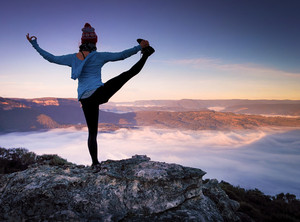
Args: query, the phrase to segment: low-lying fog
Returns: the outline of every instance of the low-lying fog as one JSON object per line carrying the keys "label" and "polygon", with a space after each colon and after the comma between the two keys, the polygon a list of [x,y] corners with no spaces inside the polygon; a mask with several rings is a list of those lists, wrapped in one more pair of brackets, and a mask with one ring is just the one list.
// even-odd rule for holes
{"label": "low-lying fog", "polygon": [[[191,131],[165,130],[148,128],[131,130],[122,129],[112,133],[102,133],[98,135],[99,156],[100,160],[112,159],[116,160],[130,157],[136,154],[147,155],[154,161],[160,161],[200,168],[208,173],[203,178],[217,178],[245,188],[258,188],[266,194],[274,195],[282,192],[295,194],[300,199],[300,129],[266,129],[255,131],[247,130],[227,132],[219,131]],[[86,144],[87,130],[77,130],[71,128],[67,129],[57,129],[44,132],[16,133],[5,134],[0,136],[0,146],[7,148],[23,147],[38,154],[57,154],[71,162],[79,164],[90,165],[91,161]]]}

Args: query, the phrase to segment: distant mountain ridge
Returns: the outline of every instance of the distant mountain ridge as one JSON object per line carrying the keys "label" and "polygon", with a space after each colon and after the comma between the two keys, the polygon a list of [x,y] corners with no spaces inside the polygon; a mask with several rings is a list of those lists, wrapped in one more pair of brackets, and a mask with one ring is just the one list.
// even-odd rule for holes
{"label": "distant mountain ridge", "polygon": [[102,106],[102,108],[108,111],[121,112],[150,111],[189,111],[210,110],[239,113],[242,114],[274,115],[279,115],[300,116],[300,100],[241,100],[237,99],[229,100],[201,100],[184,99],[180,100],[150,100],[130,102],[116,103],[109,103]]}
{"label": "distant mountain ridge", "polygon": [[[300,126],[300,107],[300,101],[280,100],[149,100],[124,103],[108,103],[100,106],[99,122],[105,131],[115,130],[121,127],[152,126],[166,128],[174,128],[194,130],[220,130],[243,129],[252,129],[257,127],[274,126],[287,126],[291,127]],[[72,126],[81,127],[85,126],[85,119],[79,103],[77,99],[49,98],[26,99],[10,98],[4,98],[0,97],[0,132],[5,132],[24,131],[67,127]],[[257,114],[268,115],[286,115],[293,116],[296,118],[272,117],[266,117]]]}
{"label": "distant mountain ridge", "polygon": [[[211,109],[221,111],[238,113],[274,115],[281,115],[300,116],[300,100],[244,100],[240,99],[224,100],[205,100],[183,99],[181,100],[143,100],[131,102],[118,102],[120,103],[110,102],[101,106],[102,109],[110,112],[134,112],[143,110],[168,111],[195,111]],[[50,97],[30,99],[14,98],[6,98],[0,97],[0,109],[23,108],[53,106],[60,106],[60,105],[73,107],[77,108],[81,104],[74,98],[54,98]]]}
{"label": "distant mountain ridge", "polygon": [[269,117],[266,117],[258,115],[251,115],[237,114],[226,112],[204,111],[196,111],[176,112],[154,111],[141,111],[136,113],[135,121],[136,120],[138,126],[155,126],[163,128],[174,128],[190,130],[231,130],[250,129],[254,129],[260,127],[270,127],[274,126],[285,127],[300,127],[300,118]]}

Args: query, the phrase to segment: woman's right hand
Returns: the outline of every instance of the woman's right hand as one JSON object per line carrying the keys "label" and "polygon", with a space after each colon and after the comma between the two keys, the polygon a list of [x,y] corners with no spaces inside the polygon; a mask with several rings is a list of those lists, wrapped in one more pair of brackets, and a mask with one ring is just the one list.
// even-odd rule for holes
{"label": "woman's right hand", "polygon": [[35,36],[31,36],[30,38],[29,34],[29,32],[26,36],[28,41],[30,42],[31,41],[35,39],[36,41],[37,37]]}
{"label": "woman's right hand", "polygon": [[144,40],[140,42],[141,47],[144,48],[149,46],[149,42],[146,40]]}

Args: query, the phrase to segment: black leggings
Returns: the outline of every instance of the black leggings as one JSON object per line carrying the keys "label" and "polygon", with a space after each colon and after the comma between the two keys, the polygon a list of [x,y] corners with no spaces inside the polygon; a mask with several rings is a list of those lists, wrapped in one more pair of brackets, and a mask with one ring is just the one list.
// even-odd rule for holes
{"label": "black leggings", "polygon": [[99,164],[98,157],[97,137],[98,129],[99,109],[99,105],[108,102],[111,97],[129,80],[134,76],[140,72],[144,65],[148,57],[144,54],[141,59],[130,69],[113,78],[108,81],[102,86],[97,89],[91,96],[85,99],[80,100],[85,117],[88,129],[88,146],[89,150],[92,160],[93,165]]}

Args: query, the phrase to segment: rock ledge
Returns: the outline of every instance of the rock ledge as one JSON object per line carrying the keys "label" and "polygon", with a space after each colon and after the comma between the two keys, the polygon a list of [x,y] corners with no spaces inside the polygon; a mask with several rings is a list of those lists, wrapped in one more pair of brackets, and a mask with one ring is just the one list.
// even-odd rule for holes
{"label": "rock ledge", "polygon": [[129,159],[117,161],[109,160],[102,162],[102,167],[99,171],[80,165],[68,164],[61,166],[56,166],[36,164],[23,171],[13,173],[0,176],[0,221],[142,221],[241,221],[236,212],[240,205],[235,201],[231,200],[219,186],[217,180],[210,180],[207,184],[202,184],[202,177],[206,174],[203,170],[178,165],[152,161],[147,156],[137,155]]}

